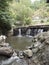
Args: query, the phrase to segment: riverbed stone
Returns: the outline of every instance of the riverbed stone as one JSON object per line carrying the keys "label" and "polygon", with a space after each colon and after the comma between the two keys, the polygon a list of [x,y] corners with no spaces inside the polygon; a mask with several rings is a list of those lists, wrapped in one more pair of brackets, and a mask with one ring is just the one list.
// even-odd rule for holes
{"label": "riverbed stone", "polygon": [[33,50],[27,49],[23,51],[25,56],[28,57],[32,57],[33,54],[32,51]]}
{"label": "riverbed stone", "polygon": [[38,48],[36,48],[32,49],[33,54],[34,53],[37,53],[38,52]]}
{"label": "riverbed stone", "polygon": [[24,58],[23,53],[23,51],[19,51],[19,58],[22,59]]}
{"label": "riverbed stone", "polygon": [[34,42],[34,46],[35,48],[40,46],[41,44],[38,40],[35,44]]}
{"label": "riverbed stone", "polygon": [[45,43],[41,44],[40,44],[38,48],[41,49],[43,48],[44,44]]}
{"label": "riverbed stone", "polygon": [[0,44],[0,47],[9,47],[9,43],[4,43],[4,42]]}
{"label": "riverbed stone", "polygon": [[12,48],[8,47],[0,47],[0,55],[9,57],[12,56],[13,52],[14,52]]}

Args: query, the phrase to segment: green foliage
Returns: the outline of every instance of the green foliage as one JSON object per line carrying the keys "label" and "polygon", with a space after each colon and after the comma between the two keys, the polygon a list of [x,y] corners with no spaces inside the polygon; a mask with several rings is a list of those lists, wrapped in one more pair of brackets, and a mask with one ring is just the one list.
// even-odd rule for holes
{"label": "green foliage", "polygon": [[[18,21],[23,25],[27,24],[26,23],[26,21],[28,18],[32,18],[32,9],[30,8],[31,2],[30,0],[20,0],[19,2],[15,2],[15,0],[11,3],[10,2],[10,6],[9,10],[11,13],[15,21],[14,23],[16,23]],[[25,21],[25,19],[26,19],[26,20]]]}
{"label": "green foliage", "polygon": [[29,16],[28,18],[25,19],[26,22],[24,23],[27,25],[31,24],[32,20]]}
{"label": "green foliage", "polygon": [[42,21],[41,19],[41,23],[44,23],[43,19]]}
{"label": "green foliage", "polygon": [[49,19],[46,21],[49,22]]}
{"label": "green foliage", "polygon": [[0,27],[2,31],[3,34],[7,33],[7,30],[8,32],[11,28],[11,24],[9,22],[9,15],[8,6],[8,2],[12,0],[0,0]]}
{"label": "green foliage", "polygon": [[31,6],[31,0],[20,0],[21,4],[26,6],[29,7]]}
{"label": "green foliage", "polygon": [[11,28],[11,26],[9,22],[4,21],[4,23],[1,19],[0,22],[0,27],[2,31],[3,34],[7,34],[8,30],[12,29]]}
{"label": "green foliage", "polygon": [[17,17],[16,19],[22,22],[22,25],[24,25],[27,20],[32,17],[32,10],[30,8],[26,7],[22,7],[22,10],[18,12]]}
{"label": "green foliage", "polygon": [[46,1],[47,0],[39,0],[41,1],[36,1],[32,4],[31,8],[35,10],[37,10],[44,6]]}

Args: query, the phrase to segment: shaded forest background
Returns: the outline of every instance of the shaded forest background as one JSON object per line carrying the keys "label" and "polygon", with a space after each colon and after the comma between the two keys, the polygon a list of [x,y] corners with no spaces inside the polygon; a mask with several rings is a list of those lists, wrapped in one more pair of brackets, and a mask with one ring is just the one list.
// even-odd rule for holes
{"label": "shaded forest background", "polygon": [[0,33],[7,34],[9,30],[13,27],[16,28],[14,27],[20,26],[33,25],[38,24],[42,24],[40,23],[45,24],[49,24],[49,4],[45,2],[47,1],[45,0],[36,1],[33,3],[32,4],[31,0],[0,0]]}

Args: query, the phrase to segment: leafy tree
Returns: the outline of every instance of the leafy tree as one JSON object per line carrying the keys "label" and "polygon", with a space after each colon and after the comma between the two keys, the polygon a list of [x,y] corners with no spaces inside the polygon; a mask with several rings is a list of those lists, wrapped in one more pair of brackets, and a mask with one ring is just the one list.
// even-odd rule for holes
{"label": "leafy tree", "polygon": [[29,16],[28,18],[25,19],[26,22],[24,23],[27,25],[31,24],[32,20]]}
{"label": "leafy tree", "polygon": [[15,0],[11,3],[10,2],[10,6],[9,11],[11,12],[14,19],[14,24],[16,21],[20,21],[18,22],[21,23],[23,25],[27,24],[26,23],[26,20],[29,18],[31,18],[30,22],[32,19],[32,9],[30,8],[31,2],[30,0],[19,0],[19,2],[15,2]]}
{"label": "leafy tree", "polygon": [[9,18],[8,7],[8,2],[12,0],[0,0],[0,29],[1,29],[3,34],[7,33],[7,31],[11,29],[11,26],[8,19]]}

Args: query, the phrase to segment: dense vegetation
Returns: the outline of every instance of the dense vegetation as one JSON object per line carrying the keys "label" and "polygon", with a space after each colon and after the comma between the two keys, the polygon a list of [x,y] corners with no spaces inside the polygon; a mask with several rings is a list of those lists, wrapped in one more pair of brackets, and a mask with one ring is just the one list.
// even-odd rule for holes
{"label": "dense vegetation", "polygon": [[[42,19],[48,18],[49,16],[48,12],[49,14],[49,5],[45,3],[47,1],[45,0],[36,1],[33,3],[30,1],[32,0],[0,0],[0,29],[2,32],[3,33],[5,34],[12,28],[10,27],[14,25],[14,27],[18,25],[20,26],[31,25],[32,25],[38,22],[34,22],[34,20],[33,20],[36,16],[40,17],[41,21],[40,19],[40,23],[46,22]],[[49,23],[49,19],[47,19],[46,23],[48,21]],[[5,31],[3,31],[3,30],[4,30]]]}
{"label": "dense vegetation", "polygon": [[9,17],[10,15],[8,9],[8,2],[11,0],[0,0],[0,33],[3,32],[1,33],[6,34],[8,31],[9,30],[11,29],[11,25],[8,19],[11,17]]}

